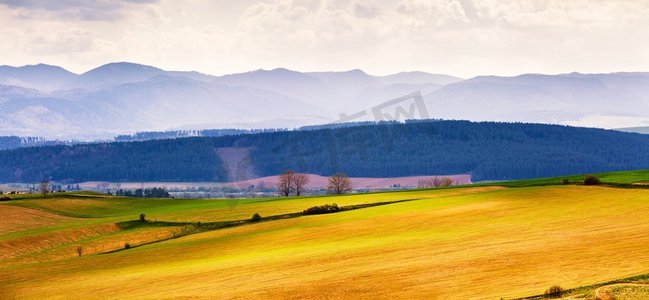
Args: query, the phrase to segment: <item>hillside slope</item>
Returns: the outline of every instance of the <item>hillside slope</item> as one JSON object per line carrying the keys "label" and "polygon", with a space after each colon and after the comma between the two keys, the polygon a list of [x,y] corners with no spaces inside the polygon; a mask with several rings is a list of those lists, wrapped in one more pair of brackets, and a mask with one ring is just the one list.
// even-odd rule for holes
{"label": "hillside slope", "polygon": [[428,121],[422,122],[392,123],[312,130],[258,133],[232,136],[192,138],[124,143],[114,143],[32,148],[0,151],[0,182],[35,182],[47,178],[59,181],[77,182],[86,181],[224,181],[228,178],[237,178],[236,174],[228,174],[218,154],[217,148],[249,148],[249,163],[241,165],[252,170],[234,170],[239,174],[253,173],[262,176],[276,175],[287,169],[326,176],[336,172],[344,172],[353,177],[394,177],[422,175],[471,174],[472,181],[518,179],[556,176],[560,175],[649,168],[649,136],[608,130],[569,127],[552,125],[455,121]]}
{"label": "hillside slope", "polygon": [[[649,190],[568,185],[518,188],[477,187],[320,197],[220,200],[163,199],[137,199],[85,194],[52,196],[47,199],[32,197],[0,203],[0,217],[13,219],[12,227],[0,225],[0,283],[5,296],[22,298],[63,297],[72,293],[78,297],[157,298],[161,297],[208,298],[311,298],[322,299],[353,298],[500,299],[540,294],[550,286],[575,287],[647,272],[649,260],[649,225],[643,218],[649,211]],[[304,216],[299,213],[304,209],[326,203],[359,208],[332,214]],[[268,218],[256,223],[248,221],[255,212],[264,217],[285,216],[280,218]],[[133,221],[144,212],[149,222]],[[211,228],[225,221],[232,226]],[[35,221],[33,214],[46,217]]]}

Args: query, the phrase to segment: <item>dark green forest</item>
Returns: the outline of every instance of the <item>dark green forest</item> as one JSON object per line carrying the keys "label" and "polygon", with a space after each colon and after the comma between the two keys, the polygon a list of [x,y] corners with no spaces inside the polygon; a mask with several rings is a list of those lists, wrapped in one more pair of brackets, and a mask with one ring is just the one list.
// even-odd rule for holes
{"label": "dark green forest", "polygon": [[120,181],[224,181],[227,175],[222,162],[216,154],[216,147],[251,147],[251,157],[257,174],[262,176],[278,174],[286,169],[323,175],[344,172],[350,176],[385,177],[420,175],[472,174],[473,181],[534,178],[572,174],[649,168],[649,135],[626,133],[609,130],[535,124],[456,121],[411,121],[404,123],[382,123],[345,127],[259,133],[217,137],[184,138],[135,142],[36,147],[0,151],[0,182],[34,182],[45,178],[58,181],[77,182],[93,180]]}

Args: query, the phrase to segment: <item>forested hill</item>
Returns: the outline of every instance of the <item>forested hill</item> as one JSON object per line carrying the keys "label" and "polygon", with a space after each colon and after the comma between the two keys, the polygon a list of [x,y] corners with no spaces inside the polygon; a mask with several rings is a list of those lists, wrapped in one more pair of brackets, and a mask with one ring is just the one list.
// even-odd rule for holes
{"label": "forested hill", "polygon": [[351,176],[376,177],[388,177],[412,175],[450,174],[471,173],[473,181],[490,180],[518,179],[605,171],[649,168],[649,135],[644,135],[606,130],[535,124],[452,121],[412,121],[404,124],[394,123],[300,131],[273,132],[217,137],[204,137],[136,142],[37,147],[0,151],[0,182],[32,182],[47,178],[54,180],[74,182],[95,180],[118,181],[225,181],[228,174],[215,149],[221,147],[238,147],[250,149],[250,158],[256,174],[262,176],[273,175],[289,168],[297,171],[327,175],[336,172],[344,172]]}

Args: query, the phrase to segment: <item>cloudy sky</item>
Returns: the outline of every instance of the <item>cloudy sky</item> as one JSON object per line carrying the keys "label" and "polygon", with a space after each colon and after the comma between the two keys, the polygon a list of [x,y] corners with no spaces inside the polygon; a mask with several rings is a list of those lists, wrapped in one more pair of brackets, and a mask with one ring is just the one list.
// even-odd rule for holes
{"label": "cloudy sky", "polygon": [[108,62],[131,61],[176,70],[195,70],[212,74],[219,74],[282,67],[304,71],[362,69],[377,75],[410,70],[419,70],[467,77],[482,74],[508,75],[526,73],[649,71],[649,0],[308,0],[96,0],[0,0],[0,64],[17,65],[41,63],[56,64],[75,72],[83,72]]}

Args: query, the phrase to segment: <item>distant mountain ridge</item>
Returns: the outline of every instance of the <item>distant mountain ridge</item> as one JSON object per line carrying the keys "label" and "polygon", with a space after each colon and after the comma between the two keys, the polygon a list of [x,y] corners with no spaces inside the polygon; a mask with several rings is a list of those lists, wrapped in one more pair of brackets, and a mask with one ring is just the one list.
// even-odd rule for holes
{"label": "distant mountain ridge", "polygon": [[[46,136],[52,138],[77,138],[86,139],[109,138],[121,134],[139,131],[162,131],[178,129],[228,128],[234,126],[250,128],[257,126],[288,128],[333,122],[341,112],[350,112],[380,103],[386,97],[397,96],[421,87],[408,85],[409,81],[405,80],[398,86],[392,78],[387,85],[378,77],[369,75],[359,69],[346,72],[320,72],[304,73],[281,68],[218,76],[209,75],[196,72],[167,71],[151,66],[124,62],[108,63],[79,75],[56,66],[42,65],[18,67],[0,66],[0,112],[4,117],[0,122],[0,135]],[[431,82],[423,87],[427,91],[439,88],[439,83]]]}
{"label": "distant mountain ridge", "polygon": [[608,128],[635,127],[649,125],[649,73],[628,73],[590,74],[573,73],[556,75],[526,74],[511,77],[495,76],[480,76],[464,80],[453,76],[418,72],[406,72],[381,76],[370,75],[359,69],[337,72],[302,72],[281,68],[215,76],[196,72],[168,71],[156,67],[126,62],[108,63],[78,75],[60,67],[42,64],[19,67],[0,66],[0,135],[41,136],[52,138],[95,140],[141,131],[159,131],[216,128],[290,128],[336,122],[340,116],[366,111],[350,121],[378,121],[370,111],[385,102],[418,91],[424,96],[426,114],[416,114],[411,102],[396,103],[388,110],[410,113],[400,119],[424,116],[439,119],[455,119],[483,121],[531,122]]}
{"label": "distant mountain ridge", "polygon": [[625,127],[624,124],[649,124],[649,73],[580,74],[579,73],[553,75],[527,74],[511,77],[489,76],[480,76],[444,86],[424,96],[429,107],[434,107],[434,116],[446,119],[465,119],[481,121],[492,120],[512,122],[534,122],[610,128]]}
{"label": "distant mountain ridge", "polygon": [[624,132],[635,133],[645,134],[649,134],[649,126],[645,126],[647,127],[635,127],[617,128],[616,130]]}

